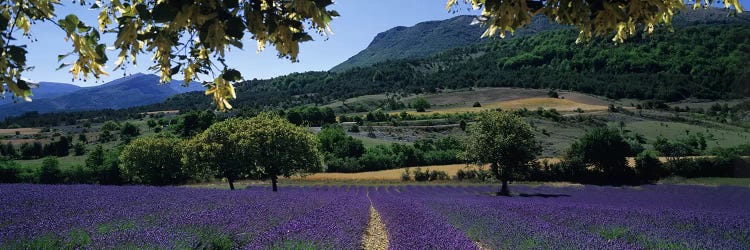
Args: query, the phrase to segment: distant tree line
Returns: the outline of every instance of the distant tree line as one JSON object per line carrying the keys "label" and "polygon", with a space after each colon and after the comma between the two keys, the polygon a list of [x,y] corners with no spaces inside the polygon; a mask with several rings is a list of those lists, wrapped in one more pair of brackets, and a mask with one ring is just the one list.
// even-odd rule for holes
{"label": "distant tree line", "polygon": [[459,158],[459,154],[462,150],[461,142],[453,137],[443,137],[436,139],[421,139],[411,144],[394,143],[365,148],[361,140],[348,136],[341,126],[329,126],[324,128],[317,134],[320,150],[325,155],[326,172],[354,172],[373,171],[406,167],[450,164],[464,162]]}
{"label": "distant tree line", "polygon": [[[658,137],[648,149],[642,136],[619,129],[596,124],[571,145],[561,162],[553,163],[535,161],[540,149],[530,126],[521,117],[530,116],[555,120],[559,114],[553,110],[532,110],[521,109],[512,111],[487,111],[460,117],[473,123],[463,123],[469,136],[465,138],[445,137],[418,140],[411,144],[394,143],[369,147],[365,147],[362,141],[351,136],[340,126],[335,124],[324,125],[316,136],[276,114],[262,114],[253,118],[233,118],[221,121],[214,120],[209,112],[198,112],[186,114],[179,118],[181,126],[152,136],[138,137],[138,128],[130,123],[107,122],[100,127],[102,131],[119,131],[122,143],[113,149],[105,151],[100,144],[88,153],[84,164],[61,169],[57,157],[70,154],[72,138],[64,136],[45,146],[38,142],[25,145],[19,152],[10,144],[0,146],[3,156],[0,162],[0,182],[131,184],[170,185],[219,178],[227,180],[232,188],[237,180],[248,178],[269,178],[275,183],[278,176],[289,176],[303,172],[362,172],[407,167],[465,163],[489,164],[489,169],[461,170],[453,179],[487,181],[494,178],[505,184],[499,194],[510,194],[506,184],[513,181],[561,181],[613,185],[628,185],[648,183],[670,176],[699,177],[728,177],[733,175],[732,164],[742,155],[750,155],[750,144],[732,148],[707,149],[707,136],[699,132],[673,139]],[[405,173],[405,179],[420,181],[445,180],[445,175],[439,172],[421,170]],[[44,157],[41,168],[35,169],[18,165],[11,159],[31,159]],[[629,165],[625,157],[635,157],[635,166]],[[187,126],[192,128],[186,137],[180,136]],[[391,119],[404,118],[400,115],[385,115]],[[685,158],[700,155],[713,155],[705,158]],[[317,108],[303,108],[315,114]],[[659,156],[668,158],[667,162],[659,161]],[[85,149],[76,155],[84,155]],[[71,147],[78,152],[76,144]],[[355,124],[350,130],[359,128]]]}

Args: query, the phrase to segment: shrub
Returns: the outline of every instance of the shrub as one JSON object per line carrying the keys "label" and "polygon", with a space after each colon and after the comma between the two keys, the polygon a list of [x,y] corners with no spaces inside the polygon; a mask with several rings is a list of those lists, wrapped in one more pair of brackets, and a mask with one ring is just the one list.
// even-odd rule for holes
{"label": "shrub", "polygon": [[416,97],[411,103],[412,108],[413,108],[418,112],[424,112],[432,106],[430,104],[425,98],[421,97]]}
{"label": "shrub", "polygon": [[[428,181],[449,180],[450,178],[446,172],[442,171],[434,170],[430,170],[428,169],[424,171],[419,167],[414,171],[414,180],[422,182],[423,181]],[[402,175],[402,180],[409,180],[404,178],[409,178],[409,174],[407,169]]]}
{"label": "shrub", "polygon": [[609,104],[608,108],[608,112],[616,113],[620,111],[619,110],[614,104]]}
{"label": "shrub", "polygon": [[355,133],[359,133],[360,131],[359,126],[357,124],[353,124],[349,129],[349,132]]}
{"label": "shrub", "polygon": [[340,158],[351,157],[360,157],[365,151],[362,141],[347,135],[340,126],[326,126],[316,135],[319,142],[318,146],[320,151],[325,153],[330,157]]}
{"label": "shrub", "polygon": [[182,172],[181,151],[181,143],[180,139],[172,137],[165,137],[149,136],[135,139],[124,148],[119,158],[122,163],[121,167],[124,173],[132,182],[153,185],[165,185],[180,184],[186,179]]}
{"label": "shrub", "polygon": [[361,171],[362,167],[359,160],[357,158],[347,157],[345,158],[333,158],[326,160],[326,172],[352,173]]}
{"label": "shrub", "polygon": [[96,173],[91,169],[87,168],[82,165],[75,165],[68,170],[63,173],[65,183],[73,184],[92,183],[96,183],[96,177],[95,179]]}
{"label": "shrub", "polygon": [[73,145],[74,154],[75,156],[79,156],[84,155],[86,150],[85,151],[85,146],[82,142],[78,142]]}
{"label": "shrub", "polygon": [[113,121],[108,121],[102,125],[101,130],[104,131],[113,131],[118,130],[120,129],[120,125]]}
{"label": "shrub", "polygon": [[19,166],[13,161],[6,158],[0,158],[0,183],[15,183],[20,182],[19,172],[18,170]]}
{"label": "shrub", "polygon": [[42,163],[42,166],[39,173],[39,182],[43,184],[53,184],[61,182],[61,172],[59,166],[59,162],[56,157],[45,157]]}
{"label": "shrub", "polygon": [[481,104],[478,102],[473,102],[475,103],[471,106],[474,107],[481,107]]}
{"label": "shrub", "polygon": [[449,180],[450,179],[446,172],[442,171],[434,170],[433,171],[429,171],[429,181],[445,180]]}
{"label": "shrub", "polygon": [[661,162],[658,158],[656,152],[650,151],[645,151],[637,155],[635,160],[636,164],[635,166],[635,170],[642,182],[650,183],[654,182],[667,175],[668,175],[667,171]]}
{"label": "shrub", "polygon": [[404,181],[411,181],[410,170],[409,168],[406,168],[402,174],[401,176],[401,180]]}
{"label": "shrub", "polygon": [[666,165],[666,169],[670,175],[680,176],[686,178],[709,177],[733,177],[733,170],[732,159],[721,157],[715,157],[713,158],[680,158],[669,161]]}
{"label": "shrub", "polygon": [[139,135],[140,135],[140,133],[139,128],[131,123],[127,122],[122,125],[122,126],[120,130],[120,134],[121,140],[125,142],[127,144],[133,138]]}
{"label": "shrub", "polygon": [[575,164],[582,163],[586,165],[590,165],[594,167],[595,174],[601,176],[598,181],[602,181],[607,184],[622,184],[631,180],[635,173],[627,164],[626,157],[632,153],[629,145],[620,134],[617,130],[606,127],[597,127],[589,131],[577,141],[573,143],[567,153],[567,158],[573,160],[571,163]]}
{"label": "shrub", "polygon": [[414,172],[414,180],[417,181],[428,181],[430,177],[429,172],[429,170],[427,170],[423,172],[419,166]]}

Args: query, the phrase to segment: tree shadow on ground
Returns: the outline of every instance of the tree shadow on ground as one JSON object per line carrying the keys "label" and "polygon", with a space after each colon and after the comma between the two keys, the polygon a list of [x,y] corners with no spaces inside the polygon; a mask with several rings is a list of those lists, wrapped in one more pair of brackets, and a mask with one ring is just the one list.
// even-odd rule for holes
{"label": "tree shadow on ground", "polygon": [[522,197],[533,197],[550,198],[569,197],[571,197],[571,195],[565,194],[551,194],[537,193],[529,194],[522,193],[517,195],[517,196]]}

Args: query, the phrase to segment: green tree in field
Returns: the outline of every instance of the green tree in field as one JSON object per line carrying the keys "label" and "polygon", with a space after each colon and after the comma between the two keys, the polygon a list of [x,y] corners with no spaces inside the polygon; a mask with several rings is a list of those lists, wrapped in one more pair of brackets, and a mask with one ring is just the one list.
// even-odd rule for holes
{"label": "green tree in field", "polygon": [[617,129],[606,127],[597,127],[585,132],[587,133],[572,144],[567,154],[568,158],[585,164],[594,167],[598,174],[604,175],[608,182],[613,183],[620,183],[628,181],[624,178],[628,178],[633,175],[633,171],[628,165],[626,157],[631,154],[630,146],[621,135]]}
{"label": "green tree in field", "polygon": [[418,112],[425,112],[426,110],[427,109],[431,107],[430,103],[424,98],[422,97],[418,97],[411,101],[411,107],[415,109]]}
{"label": "green tree in field", "polygon": [[335,125],[324,127],[317,135],[316,135],[319,141],[319,147],[320,151],[330,154],[333,157],[341,158],[350,157],[358,157],[364,154],[365,149],[361,140],[355,139],[344,132],[343,128]]}
{"label": "green tree in field", "polygon": [[39,182],[43,184],[52,184],[59,183],[61,178],[61,171],[59,167],[59,160],[55,157],[45,157],[42,162],[42,166],[39,172]]}
{"label": "green tree in field", "polygon": [[365,153],[365,148],[361,140],[356,139],[346,134],[341,126],[335,125],[331,125],[325,127],[316,135],[319,141],[319,150],[324,156],[326,164],[326,171],[331,172],[347,171],[342,168],[343,165],[351,166],[356,164],[345,164],[354,162]]}
{"label": "green tree in field", "polygon": [[248,128],[244,120],[238,119],[230,119],[213,124],[204,131],[185,143],[182,161],[186,172],[193,176],[206,176],[210,177],[215,176],[219,176],[227,179],[230,189],[234,190],[234,182],[239,179],[249,176],[253,171],[253,160],[248,148],[243,148],[245,145],[240,144],[236,134],[240,129]]}
{"label": "green tree in field", "polygon": [[253,154],[256,171],[260,176],[271,179],[273,191],[277,191],[277,180],[279,176],[288,177],[297,174],[302,174],[318,172],[322,170],[321,157],[317,147],[318,142],[315,136],[304,128],[295,125],[280,117],[267,114],[262,114],[248,120],[253,128],[239,132],[240,143],[247,146]]}
{"label": "green tree in field", "polygon": [[79,141],[80,142],[75,143],[73,146],[74,155],[77,156],[79,156],[84,155],[86,150],[85,147],[84,143]]}
{"label": "green tree in field", "polygon": [[181,149],[182,141],[178,138],[166,136],[148,136],[137,138],[124,147],[119,157],[122,174],[132,182],[158,186],[178,184],[182,183],[185,179],[182,169],[181,156]]}
{"label": "green tree in field", "polygon": [[127,143],[130,139],[140,135],[140,132],[139,128],[135,125],[129,122],[126,122],[121,126],[120,130],[120,134],[121,140]]}
{"label": "green tree in field", "polygon": [[157,126],[157,122],[153,119],[149,119],[147,122],[147,126],[151,129],[152,129]]}
{"label": "green tree in field", "polygon": [[104,131],[115,131],[120,129],[120,125],[117,123],[113,121],[107,121],[101,126],[101,130]]}
{"label": "green tree in field", "polygon": [[213,124],[216,120],[215,114],[211,111],[192,111],[182,116],[177,126],[177,131],[184,137],[189,137],[201,132],[205,130]]}
{"label": "green tree in field", "polygon": [[532,164],[541,150],[541,146],[536,139],[532,128],[519,116],[510,112],[502,111],[483,111],[477,116],[476,123],[469,126],[468,131],[469,137],[466,142],[464,156],[466,160],[479,164],[489,164],[492,172],[496,179],[500,180],[502,184],[499,195],[509,196],[508,182]]}
{"label": "green tree in field", "polygon": [[111,130],[103,130],[99,135],[98,142],[103,143],[109,142],[110,141],[115,140],[115,138],[110,131]]}
{"label": "green tree in field", "polygon": [[15,146],[10,142],[5,143],[7,144],[2,145],[2,150],[3,156],[8,157],[6,158],[14,159],[18,157],[18,153],[15,148]]}
{"label": "green tree in field", "polygon": [[102,146],[100,145],[96,145],[96,146],[88,155],[85,161],[85,166],[92,169],[95,169],[99,167],[104,165],[105,159],[104,150]]}
{"label": "green tree in field", "polygon": [[230,189],[234,189],[234,181],[250,176],[268,178],[272,180],[273,191],[277,191],[277,182],[278,176],[288,177],[295,174],[321,171],[321,160],[317,148],[317,141],[314,135],[282,118],[268,114],[262,114],[253,118],[247,119],[230,119],[213,125],[187,143],[184,151],[183,162],[188,172],[200,175],[212,175],[224,177],[229,183]]}
{"label": "green tree in field", "polygon": [[85,167],[96,174],[96,180],[99,184],[110,185],[122,184],[121,173],[119,166],[119,160],[118,162],[119,152],[116,147],[107,154],[101,145],[96,145],[95,150],[90,151],[85,161]]}
{"label": "green tree in field", "polygon": [[88,140],[87,136],[83,133],[82,133],[80,134],[79,134],[78,138],[79,142],[86,144],[88,141]]}

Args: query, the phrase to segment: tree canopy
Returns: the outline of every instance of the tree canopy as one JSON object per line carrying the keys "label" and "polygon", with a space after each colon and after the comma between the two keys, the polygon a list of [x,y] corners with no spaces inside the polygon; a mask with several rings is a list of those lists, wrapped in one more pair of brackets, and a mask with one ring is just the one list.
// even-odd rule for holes
{"label": "tree canopy", "polygon": [[[170,81],[173,76],[181,74],[187,83],[211,75],[203,84],[208,88],[206,94],[212,96],[219,109],[230,109],[229,100],[236,98],[233,83],[243,79],[240,72],[225,63],[225,55],[233,48],[243,48],[246,40],[255,40],[257,50],[262,50],[269,44],[276,48],[278,56],[296,62],[300,43],[312,40],[309,32],[327,35],[330,31],[329,23],[338,13],[327,8],[334,2],[330,0],[187,0],[112,0],[108,1],[73,0],[73,2],[99,12],[96,24],[87,24],[74,14],[63,17],[56,16],[56,8],[63,3],[59,0],[10,0],[0,2],[0,50],[0,80],[15,97],[30,99],[32,83],[23,78],[23,73],[31,69],[26,63],[27,46],[18,42],[18,36],[33,39],[32,25],[39,22],[52,22],[66,33],[66,40],[71,43],[72,51],[57,57],[61,63],[59,68],[68,68],[74,79],[107,76],[104,66],[109,60],[105,52],[110,45],[120,52],[114,66],[116,71],[127,63],[136,64],[136,55],[143,53],[153,53],[155,64],[150,69],[160,73],[162,82]],[[482,9],[482,14],[477,19],[488,26],[484,36],[503,35],[529,23],[533,15],[545,15],[552,21],[579,27],[579,41],[587,40],[591,37],[615,33],[613,40],[621,42],[636,33],[636,27],[642,26],[649,32],[659,25],[669,25],[676,12],[685,7],[682,0],[615,1],[611,0],[587,2],[567,0],[509,0],[463,0],[476,9]],[[723,4],[739,13],[743,10],[738,0],[725,0]],[[116,39],[109,45],[100,40],[103,33],[116,33]],[[449,0],[446,6],[448,10],[457,8],[459,0]],[[694,7],[713,5],[709,0],[697,0]]]}
{"label": "tree canopy", "polygon": [[181,140],[175,137],[165,136],[148,136],[138,138],[126,145],[120,155],[122,173],[133,182],[159,186],[163,185],[178,184],[185,180],[182,170],[181,159]]}
{"label": "tree canopy", "polygon": [[631,147],[623,138],[618,130],[607,127],[596,127],[586,132],[586,134],[573,143],[567,153],[567,157],[570,161],[584,164],[585,167],[591,166],[596,173],[603,176],[609,183],[620,183],[627,182],[629,177],[633,177],[633,171],[628,165],[626,157],[631,154]]}
{"label": "tree canopy", "polygon": [[186,144],[183,156],[184,165],[190,172],[225,177],[229,183],[230,189],[234,189],[234,181],[246,177],[253,177],[270,178],[275,192],[278,176],[288,177],[300,173],[318,172],[322,169],[321,157],[317,147],[317,140],[314,135],[303,128],[295,125],[280,117],[265,113],[249,119],[241,119],[235,118],[214,124]]}
{"label": "tree canopy", "polygon": [[317,138],[305,129],[295,125],[280,117],[268,114],[262,114],[247,120],[252,129],[237,131],[242,136],[238,139],[240,144],[247,145],[248,151],[252,153],[257,172],[261,177],[270,178],[272,182],[273,191],[277,191],[277,176],[289,177],[293,175],[318,172],[322,170],[322,159],[317,147]]}
{"label": "tree canopy", "polygon": [[[671,24],[673,16],[685,8],[684,0],[645,0],[623,1],[612,0],[592,1],[560,0],[464,0],[463,2],[468,3],[475,9],[481,9],[482,13],[478,18],[479,22],[484,24],[488,27],[483,36],[490,36],[497,35],[504,37],[507,31],[513,33],[516,29],[529,24],[535,15],[544,15],[551,21],[562,24],[576,26],[579,30],[578,41],[586,41],[595,36],[601,36],[614,33],[613,42],[623,42],[629,37],[635,35],[638,27],[643,27],[649,34],[658,26]],[[743,10],[738,0],[726,0],[722,2],[725,8],[732,8],[740,14]],[[692,8],[710,7],[715,2],[711,0],[696,0]],[[459,5],[458,0],[449,0],[445,8],[450,10]]]}
{"label": "tree canopy", "polygon": [[530,163],[534,161],[541,150],[541,146],[536,139],[532,128],[519,116],[509,111],[484,111],[477,116],[476,123],[470,126],[468,131],[469,137],[467,141],[464,156],[470,162],[481,164],[490,164],[493,175],[503,183],[499,195],[510,195],[507,182],[522,172],[523,168],[528,167]]}

